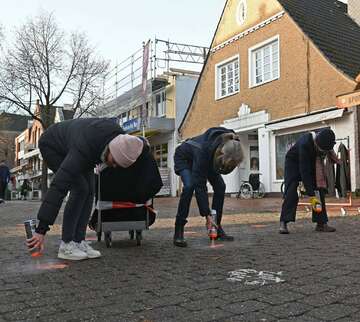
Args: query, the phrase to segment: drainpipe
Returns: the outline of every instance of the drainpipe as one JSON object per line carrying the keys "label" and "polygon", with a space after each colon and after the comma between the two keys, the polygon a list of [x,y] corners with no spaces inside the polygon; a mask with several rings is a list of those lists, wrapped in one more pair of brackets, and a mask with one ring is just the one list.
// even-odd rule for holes
{"label": "drainpipe", "polygon": [[311,87],[310,80],[311,71],[310,66],[310,43],[309,38],[306,37],[306,43],[307,67],[307,104],[305,113],[310,114],[311,110],[311,90],[310,85]]}
{"label": "drainpipe", "polygon": [[354,129],[355,133],[354,137],[355,143],[354,141],[355,153],[355,174],[356,172],[355,180],[355,184],[353,185],[353,189],[355,190],[360,188],[360,131],[360,106],[358,105],[353,108],[354,118]]}

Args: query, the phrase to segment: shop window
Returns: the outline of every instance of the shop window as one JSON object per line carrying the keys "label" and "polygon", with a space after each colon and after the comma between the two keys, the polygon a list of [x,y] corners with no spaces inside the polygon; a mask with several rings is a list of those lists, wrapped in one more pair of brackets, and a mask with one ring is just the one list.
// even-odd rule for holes
{"label": "shop window", "polygon": [[276,179],[279,180],[285,179],[284,178],[285,157],[287,152],[296,142],[303,134],[307,133],[308,132],[297,132],[299,133],[295,133],[277,136],[275,137],[276,159]]}
{"label": "shop window", "polygon": [[250,146],[250,171],[253,172],[258,172],[259,170],[259,147],[257,146]]}
{"label": "shop window", "polygon": [[266,83],[278,79],[280,76],[280,66],[279,43],[279,36],[271,39],[266,42],[256,46],[249,49],[250,71],[250,87],[252,87]]}
{"label": "shop window", "polygon": [[[307,133],[309,133],[309,131],[302,131],[304,132],[300,132],[283,135],[277,136],[275,137],[276,153],[276,180],[280,180],[284,179],[285,159],[286,154],[288,151],[296,142],[301,136]],[[326,127],[322,128],[318,128],[310,131],[317,133],[322,130],[326,128]]]}
{"label": "shop window", "polygon": [[158,167],[163,168],[167,168],[168,166],[168,144],[167,143],[163,144],[155,145],[151,146],[151,151],[158,166]]}
{"label": "shop window", "polygon": [[238,93],[240,88],[239,65],[239,56],[237,56],[229,59],[216,65],[216,99],[218,99]]}

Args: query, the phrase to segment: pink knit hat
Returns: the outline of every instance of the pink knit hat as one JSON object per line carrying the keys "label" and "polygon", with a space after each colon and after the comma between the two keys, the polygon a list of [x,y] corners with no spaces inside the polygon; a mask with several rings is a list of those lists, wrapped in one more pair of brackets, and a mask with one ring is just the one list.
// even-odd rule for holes
{"label": "pink knit hat", "polygon": [[125,134],[120,134],[112,140],[109,144],[109,149],[116,163],[123,168],[127,168],[131,166],[137,159],[140,155],[143,149],[143,141],[139,138],[131,135]]}

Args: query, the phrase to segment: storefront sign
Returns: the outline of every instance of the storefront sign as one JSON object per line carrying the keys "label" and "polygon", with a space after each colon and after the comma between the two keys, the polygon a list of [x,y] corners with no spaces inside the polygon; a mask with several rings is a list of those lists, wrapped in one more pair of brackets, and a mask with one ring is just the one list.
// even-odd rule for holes
{"label": "storefront sign", "polygon": [[360,105],[360,91],[358,91],[353,93],[342,95],[337,97],[337,107],[342,108],[346,108],[355,106]]}
{"label": "storefront sign", "polygon": [[132,119],[123,123],[122,127],[125,132],[133,132],[138,131],[140,127],[139,126],[139,120],[137,117],[136,119]]}

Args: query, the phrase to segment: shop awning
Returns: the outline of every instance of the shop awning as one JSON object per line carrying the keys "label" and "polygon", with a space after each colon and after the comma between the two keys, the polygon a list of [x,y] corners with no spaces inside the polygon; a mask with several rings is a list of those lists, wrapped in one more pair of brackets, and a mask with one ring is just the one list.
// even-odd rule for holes
{"label": "shop awning", "polygon": [[344,109],[335,109],[328,111],[322,112],[318,112],[313,114],[301,116],[294,118],[285,120],[281,120],[276,122],[272,122],[265,125],[266,128],[275,131],[290,128],[302,126],[308,124],[316,123],[321,122],[328,120],[339,118],[343,117]]}

